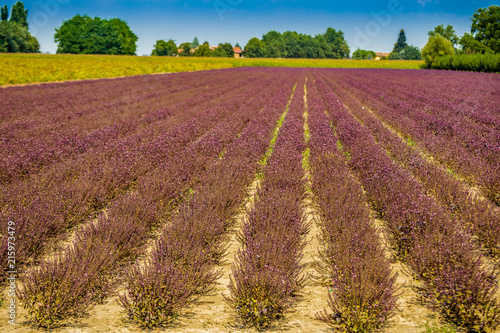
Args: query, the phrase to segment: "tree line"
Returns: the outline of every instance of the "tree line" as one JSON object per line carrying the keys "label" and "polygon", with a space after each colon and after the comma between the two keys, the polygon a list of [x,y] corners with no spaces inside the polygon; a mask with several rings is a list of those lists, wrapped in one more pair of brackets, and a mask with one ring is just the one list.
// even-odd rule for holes
{"label": "tree line", "polygon": [[24,8],[24,4],[19,1],[13,5],[9,16],[9,9],[7,5],[0,7],[0,52],[12,52],[33,53],[40,52],[40,46],[38,40],[29,33],[28,28],[28,22],[27,18],[28,14],[28,10]]}
{"label": "tree line", "polygon": [[[459,38],[451,25],[440,25],[428,32],[428,42],[420,51],[418,47],[407,45],[405,31],[401,29],[393,49],[387,58],[397,60],[424,59],[428,68],[432,68],[439,57],[447,56],[451,57],[460,56],[463,64],[463,56],[476,55],[500,55],[500,7],[495,5],[485,8],[478,8],[472,17],[471,31]],[[58,45],[56,53],[91,54],[135,55],[138,37],[134,34],[126,22],[118,18],[107,19],[77,15],[63,22],[56,30],[54,38]],[[283,32],[269,31],[260,38],[255,37],[249,40],[242,50],[242,55],[247,57],[286,58],[325,58],[336,59],[349,58],[350,50],[342,31],[328,28],[325,33],[312,36],[292,31]],[[19,0],[13,5],[10,14],[7,5],[0,7],[0,52],[40,52],[40,46],[37,39],[31,35],[28,29],[28,11]],[[157,40],[150,55],[161,56],[234,57],[234,47],[229,43],[221,43],[215,48],[210,46],[208,42],[200,44],[196,36],[193,41],[177,45],[174,40]],[[377,56],[374,51],[357,49],[353,52],[352,59],[373,59]],[[480,59],[494,59],[488,56]]]}

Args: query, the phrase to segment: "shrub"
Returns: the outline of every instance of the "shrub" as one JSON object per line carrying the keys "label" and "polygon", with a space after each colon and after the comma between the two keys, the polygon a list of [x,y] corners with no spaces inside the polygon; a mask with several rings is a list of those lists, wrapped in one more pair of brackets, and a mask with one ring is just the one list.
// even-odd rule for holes
{"label": "shrub", "polygon": [[500,54],[494,54],[488,53],[486,54],[475,54],[467,55],[469,54],[451,55],[441,56],[437,57],[431,67],[434,69],[457,70],[464,71],[487,72],[500,72]]}
{"label": "shrub", "polygon": [[439,33],[434,36],[429,37],[427,44],[422,48],[422,56],[424,59],[427,67],[431,68],[434,62],[437,57],[447,55],[451,55],[456,54],[451,41],[443,37]]}

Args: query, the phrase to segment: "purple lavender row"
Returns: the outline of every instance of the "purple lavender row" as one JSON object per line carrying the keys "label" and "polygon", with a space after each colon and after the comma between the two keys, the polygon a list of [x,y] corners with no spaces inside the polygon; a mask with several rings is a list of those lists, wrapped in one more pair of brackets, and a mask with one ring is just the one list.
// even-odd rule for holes
{"label": "purple lavender row", "polygon": [[[228,145],[255,115],[248,116],[248,105],[242,102],[242,107],[238,108],[231,103],[219,105],[219,115],[230,113],[231,117],[220,117],[219,123],[200,139],[194,142],[185,150],[176,153],[165,161],[162,167],[140,179],[135,191],[121,197],[111,205],[107,212],[100,215],[97,222],[82,230],[75,241],[66,249],[65,254],[54,260],[44,261],[39,268],[35,268],[27,274],[22,293],[22,300],[29,311],[32,319],[39,326],[52,327],[61,320],[81,314],[106,297],[112,287],[112,279],[117,273],[118,266],[140,254],[141,245],[151,234],[152,229],[159,226],[164,218],[173,207],[173,203],[217,158],[226,145]],[[252,95],[250,89],[249,94],[239,96],[251,101],[267,101],[268,94]],[[86,275],[78,274],[87,271]],[[57,287],[57,293],[52,291]]]}
{"label": "purple lavender row", "polygon": [[[490,164],[500,157],[500,148],[497,144],[500,139],[500,119],[491,119],[485,123],[479,123],[466,115],[466,110],[473,107],[458,106],[454,103],[445,101],[450,92],[445,92],[441,89],[436,89],[431,92],[425,92],[425,99],[408,93],[405,83],[410,80],[416,82],[413,77],[400,76],[399,81],[385,87],[382,94],[378,89],[368,85],[365,81],[356,76],[351,79],[349,83],[356,90],[364,91],[361,98],[368,93],[371,104],[375,103],[389,108],[396,109],[406,117],[420,124],[423,130],[431,132],[437,136],[444,136],[448,140],[465,151],[484,160]],[[482,110],[475,111],[488,116],[488,107],[492,106],[485,104]],[[436,100],[440,103],[434,106]],[[472,94],[469,89],[468,95]],[[484,102],[488,104],[488,99]]]}
{"label": "purple lavender row", "polygon": [[[490,113],[492,106],[490,102],[491,97],[486,97],[482,105],[469,106],[446,100],[447,96],[453,96],[453,92],[443,92],[442,88],[431,91],[425,91],[423,85],[415,84],[416,88],[420,88],[425,97],[417,96],[408,93],[407,89],[408,81],[415,82],[413,78],[402,76],[398,81],[384,87],[384,96],[375,88],[366,86],[366,82],[356,77],[353,83],[355,87],[370,93],[370,97],[380,96],[381,101],[391,108],[396,108],[402,112],[408,117],[419,123],[422,127],[438,136],[445,136],[447,140],[452,140],[454,144],[465,149],[468,153],[478,157],[493,165],[500,159],[500,116],[498,119]],[[468,85],[469,90],[467,94],[463,91],[459,97],[463,98],[474,93]],[[481,113],[481,118],[473,119],[466,114],[472,112],[476,115]],[[484,119],[483,123],[477,122]],[[477,110],[480,106],[482,110]]]}
{"label": "purple lavender row", "polygon": [[131,320],[143,327],[163,326],[168,324],[189,304],[195,299],[195,295],[200,295],[210,290],[218,274],[214,268],[225,252],[228,229],[233,225],[236,216],[246,195],[246,189],[253,180],[256,172],[258,159],[265,153],[272,127],[285,105],[293,83],[293,74],[284,81],[281,73],[277,79],[278,92],[249,106],[248,114],[265,104],[269,104],[254,116],[248,126],[227,150],[223,160],[216,164],[201,177],[199,186],[195,187],[193,196],[179,207],[179,212],[173,216],[172,220],[165,228],[155,245],[152,258],[143,266],[137,265],[127,272],[126,293],[120,296],[121,303]]}
{"label": "purple lavender row", "polygon": [[336,148],[336,140],[329,125],[328,118],[324,113],[325,108],[316,86],[311,84],[308,88],[309,125],[311,136],[310,143],[310,163],[312,178],[312,188],[319,208],[322,231],[322,240],[326,248],[319,251],[321,260],[320,273],[327,278],[331,314],[326,311],[318,317],[330,325],[348,332],[366,332],[379,328],[393,316],[396,308],[397,294],[394,284],[398,274],[391,274],[390,261],[384,254],[384,249],[380,242],[376,231],[370,224],[370,213],[360,185],[350,173],[344,157]]}
{"label": "purple lavender row", "polygon": [[[19,187],[11,186],[2,193],[2,207],[7,208],[2,213],[2,220],[16,220],[18,238],[17,259],[20,264],[42,255],[50,242],[57,236],[63,234],[70,228],[79,224],[97,213],[116,197],[125,192],[144,174],[164,164],[164,160],[204,134],[211,127],[223,119],[231,116],[230,112],[221,108],[216,103],[233,106],[239,103],[241,95],[237,89],[220,100],[213,100],[209,104],[189,109],[172,124],[167,121],[164,133],[149,142],[142,143],[141,136],[131,136],[121,140],[107,150],[99,151],[87,160],[68,163],[47,176],[43,174],[33,179],[32,183],[21,183]],[[272,83],[273,78],[269,76],[258,85],[251,86],[245,89],[249,95],[254,95]],[[7,257],[7,251],[2,250],[0,260],[3,264]],[[1,249],[6,249],[7,243],[5,237]],[[210,111],[204,109],[212,104]]]}
{"label": "purple lavender row", "polygon": [[241,238],[243,245],[236,255],[229,287],[230,295],[227,300],[233,306],[243,325],[253,325],[260,329],[271,325],[273,321],[283,316],[293,303],[293,295],[302,288],[305,277],[301,276],[302,266],[300,262],[304,243],[303,236],[308,230],[301,218],[301,201],[304,191],[303,177],[304,173],[301,162],[305,145],[303,137],[303,114],[304,79],[301,79],[295,92],[272,154],[265,171],[265,178],[261,187],[257,193],[258,200],[253,211],[249,213],[249,217],[243,224]]}
{"label": "purple lavender row", "polygon": [[[453,109],[451,105],[438,111],[444,115],[433,115],[424,111],[425,106],[417,107],[414,100],[405,98],[404,91],[400,91],[400,97],[386,96],[381,94],[377,88],[366,86],[359,77],[349,84],[349,89],[355,91],[357,97],[380,115],[392,126],[402,133],[412,143],[416,142],[435,157],[473,184],[478,184],[483,191],[484,195],[497,204],[500,204],[500,166],[497,162],[500,158],[500,132],[496,125],[486,125],[476,128],[459,117],[448,114]],[[440,97],[433,95],[436,99]]]}
{"label": "purple lavender row", "polygon": [[424,187],[405,170],[395,165],[382,149],[375,144],[373,136],[356,121],[343,106],[339,99],[324,82],[317,78],[316,82],[325,99],[332,123],[340,141],[349,156],[349,165],[359,178],[373,207],[387,223],[389,237],[393,248],[398,257],[408,263],[416,279],[420,281],[426,297],[445,319],[459,326],[480,331],[496,327],[500,322],[500,309],[495,298],[497,270],[483,267],[483,258],[470,236],[459,227],[457,221],[432,199],[426,195]]}
{"label": "purple lavender row", "polygon": [[[197,105],[218,97],[228,92],[227,87],[208,83],[204,76],[200,75],[200,81],[204,83],[203,87],[211,87],[202,94],[198,89],[189,89],[189,84],[200,84],[187,81],[183,82],[185,91],[173,94],[177,87],[167,81],[136,82],[146,91],[153,89],[157,91],[154,97],[136,88],[125,94],[116,83],[106,90],[101,86],[89,88],[84,84],[74,87],[73,93],[67,96],[61,107],[47,110],[42,114],[31,115],[28,120],[12,122],[0,130],[1,142],[4,152],[0,158],[0,183],[7,183],[19,177],[23,177],[47,168],[51,164],[75,157],[92,149],[101,149],[121,138],[143,132],[152,137],[156,136],[154,122],[170,117],[175,117],[184,110],[179,105],[186,107]],[[79,105],[71,101],[72,96],[82,93],[93,95],[98,94],[101,99],[89,105]],[[243,80],[240,73],[227,73],[226,85],[231,86],[242,87]],[[39,92],[43,97],[51,94],[55,89],[45,89]],[[121,99],[116,103],[106,103],[116,97],[116,92],[121,93]],[[19,103],[14,109],[22,108],[24,103]],[[121,101],[123,105],[114,105]],[[104,90],[108,95],[101,95]],[[37,103],[44,103],[41,98]],[[142,133],[143,141],[146,136]],[[60,90],[67,89],[60,86]]]}
{"label": "purple lavender row", "polygon": [[424,159],[410,145],[406,144],[388,129],[373,115],[366,111],[360,102],[338,86],[329,85],[333,90],[351,110],[364,124],[376,138],[378,143],[387,151],[393,159],[400,163],[414,175],[422,184],[428,193],[432,194],[441,205],[449,208],[450,213],[457,216],[462,226],[468,229],[477,236],[486,249],[491,255],[498,256],[500,252],[500,211],[486,201],[478,199],[471,195],[460,181],[453,177],[439,166]]}

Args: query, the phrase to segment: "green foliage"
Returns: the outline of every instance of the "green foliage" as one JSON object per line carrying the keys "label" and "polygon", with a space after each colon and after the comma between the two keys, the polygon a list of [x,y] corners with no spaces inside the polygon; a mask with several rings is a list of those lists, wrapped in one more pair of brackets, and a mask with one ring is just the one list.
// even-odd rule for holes
{"label": "green foliage", "polygon": [[316,35],[315,37],[293,31],[288,31],[281,33],[274,31],[270,31],[263,35],[262,41],[255,37],[251,39],[245,48],[247,57],[287,58],[323,58],[340,59],[348,57],[350,51],[342,31],[337,31],[329,27],[325,34]]}
{"label": "green foliage", "polygon": [[191,42],[191,47],[194,48],[196,48],[200,46],[199,41],[197,37],[194,37],[192,44]]}
{"label": "green foliage", "polygon": [[1,15],[0,17],[2,21],[7,21],[8,19],[8,9],[7,5],[5,5],[1,7]]}
{"label": "green foliage", "polygon": [[467,33],[465,33],[463,37],[460,39],[459,43],[462,47],[463,52],[466,54],[481,54],[494,53],[492,49],[487,46],[483,43],[474,38],[471,34]]}
{"label": "green foliage", "polygon": [[234,56],[234,50],[231,44],[229,43],[220,43],[216,49],[212,52],[212,56],[217,57],[226,57],[233,58]]}
{"label": "green foliage", "polygon": [[369,59],[374,59],[376,58],[376,54],[374,51],[370,51],[362,50],[358,48],[353,54],[352,59],[358,60]]}
{"label": "green foliage", "polygon": [[169,41],[159,40],[157,40],[151,55],[154,56],[172,56],[177,54],[177,47],[175,43],[171,38]]}
{"label": "green foliage", "polygon": [[182,50],[179,55],[182,56],[192,56],[193,54],[191,52],[191,43],[185,42],[187,43],[183,43],[180,45],[180,49],[182,49]]}
{"label": "green foliage", "polygon": [[58,45],[57,53],[84,54],[132,55],[134,55],[136,51],[137,36],[131,31],[126,22],[117,18],[106,20],[97,17],[93,18],[77,15],[71,19],[66,21],[56,30],[55,40]]}
{"label": "green foliage", "polygon": [[35,53],[40,52],[40,46],[38,40],[30,34],[28,30],[24,27],[15,22],[9,21],[0,21],[0,52],[5,53],[5,52],[18,53]]}
{"label": "green foliage", "polygon": [[348,45],[344,38],[344,35],[342,31],[337,31],[329,27],[324,35],[324,37],[331,48],[331,52],[332,52],[331,56],[326,56],[326,58],[341,59],[346,58],[350,55],[350,50]]}
{"label": "green foliage", "polygon": [[467,54],[453,55],[442,56],[436,58],[432,66],[433,69],[459,70],[464,71],[489,72],[500,72],[500,54],[486,53],[488,54],[479,54],[471,55]]}
{"label": "green foliage", "polygon": [[392,53],[398,53],[401,51],[403,51],[408,44],[406,42],[406,36],[404,30],[405,29],[401,29],[399,33],[399,35],[397,41],[394,45],[394,47]]}
{"label": "green foliage", "polygon": [[399,52],[391,52],[388,57],[389,60],[402,60],[402,58]]}
{"label": "green foliage", "polygon": [[249,58],[260,58],[265,56],[265,43],[259,39],[255,37],[251,39],[250,39],[246,46],[245,47],[245,56]]}
{"label": "green foliage", "polygon": [[195,50],[194,55],[196,57],[209,57],[212,55],[212,51],[207,41],[206,41],[202,44],[204,45],[201,45]]}
{"label": "green foliage", "polygon": [[455,51],[451,41],[443,37],[439,34],[435,34],[437,35],[429,37],[429,38],[427,43],[422,50],[422,56],[426,63],[427,67],[431,68],[436,58],[440,56],[450,55],[454,55]]}
{"label": "green foliage", "polygon": [[398,52],[391,52],[388,58],[390,60],[422,60],[422,57],[421,52],[419,48],[411,45],[407,45],[405,48]]}
{"label": "green foliage", "polygon": [[407,60],[422,60],[422,57],[420,49],[418,47],[410,45],[409,45],[405,47],[403,51],[400,52],[402,59]]}
{"label": "green foliage", "polygon": [[13,5],[11,13],[10,21],[15,22],[28,29],[28,24],[27,20],[28,10],[24,8],[24,4],[22,2],[18,1]]}
{"label": "green foliage", "polygon": [[452,25],[447,25],[445,29],[443,24],[440,24],[434,28],[434,30],[428,32],[428,36],[432,37],[437,35],[435,34],[439,34],[445,38],[451,41],[453,45],[456,45],[459,41],[459,39]]}
{"label": "green foliage", "polygon": [[496,5],[493,5],[487,8],[481,8],[477,9],[472,18],[471,32],[474,36],[477,41],[481,42],[485,45],[491,49],[496,53],[500,53],[500,6]]}

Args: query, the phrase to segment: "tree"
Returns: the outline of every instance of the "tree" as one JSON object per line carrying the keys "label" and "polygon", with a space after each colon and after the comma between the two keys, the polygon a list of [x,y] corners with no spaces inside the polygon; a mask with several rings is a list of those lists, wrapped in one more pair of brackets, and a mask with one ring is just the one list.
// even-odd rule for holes
{"label": "tree", "polygon": [[256,57],[264,57],[265,53],[265,43],[258,39],[259,38],[253,37],[255,38],[250,39],[248,43],[246,44],[245,49],[245,56],[249,58]]}
{"label": "tree", "polygon": [[447,55],[451,55],[456,54],[451,41],[443,37],[439,33],[434,36],[429,37],[427,44],[423,48],[421,53],[426,63],[427,67],[431,67],[437,57]]}
{"label": "tree", "polygon": [[200,47],[198,46],[200,45],[197,37],[194,37],[192,44],[191,42],[191,47],[194,48]]}
{"label": "tree", "polygon": [[463,37],[459,40],[459,43],[462,47],[463,52],[467,54],[481,54],[494,53],[492,49],[485,45],[484,43],[480,42],[474,38],[471,34],[467,33],[465,33]]}
{"label": "tree", "polygon": [[472,21],[471,32],[476,40],[482,43],[488,47],[496,53],[500,53],[500,6],[496,5],[493,5],[487,8],[480,8],[476,10],[471,19]]}
{"label": "tree", "polygon": [[130,55],[135,55],[137,46],[136,43],[138,38],[132,31],[126,22],[122,20],[117,18],[113,18],[108,21],[113,30],[116,29],[119,42],[121,46],[121,54]]}
{"label": "tree", "polygon": [[406,40],[406,36],[404,30],[405,29],[401,29],[396,43],[394,44],[393,53],[398,53],[403,50],[407,45]]}
{"label": "tree", "polygon": [[234,58],[234,50],[231,44],[229,43],[220,43],[216,49],[212,52],[212,56],[217,57],[227,57]]}
{"label": "tree", "polygon": [[241,48],[240,44],[237,42],[235,45],[235,47],[240,47]]}
{"label": "tree", "polygon": [[359,60],[368,59],[372,59],[376,58],[376,54],[374,51],[370,51],[362,50],[358,48],[353,54],[352,59]]}
{"label": "tree", "polygon": [[212,53],[212,51],[207,41],[206,41],[195,50],[194,55],[196,57],[210,57]]}
{"label": "tree", "polygon": [[151,55],[154,56],[172,56],[177,54],[177,47],[175,43],[171,38],[169,41],[161,40],[157,40]]}
{"label": "tree", "polygon": [[418,47],[410,45],[407,45],[399,54],[402,60],[422,60],[422,57],[420,49]]}
{"label": "tree", "polygon": [[24,4],[22,2],[18,1],[13,5],[11,12],[10,21],[15,22],[28,29],[28,22],[27,20],[28,10],[24,8]]}
{"label": "tree", "polygon": [[334,59],[349,58],[350,50],[348,45],[344,38],[344,35],[342,31],[337,31],[332,28],[328,28],[324,36],[327,43],[331,48],[331,55],[327,58],[336,58]]}
{"label": "tree", "polygon": [[77,15],[71,19],[66,21],[57,29],[54,37],[56,43],[58,43],[57,53],[86,54],[123,54],[134,55],[136,51],[136,46],[137,36],[131,31],[126,22],[116,18],[107,20],[96,17],[92,18],[85,16]]}
{"label": "tree", "polygon": [[192,56],[191,51],[191,43],[186,42],[181,44],[180,47],[182,50],[180,54],[178,55],[183,56]]}
{"label": "tree", "polygon": [[459,39],[454,30],[453,26],[449,25],[447,25],[445,29],[443,24],[440,24],[434,28],[434,30],[428,32],[428,36],[434,36],[439,33],[442,37],[446,38],[451,41],[453,45],[456,45],[459,41]]}
{"label": "tree", "polygon": [[283,37],[281,33],[274,31],[270,31],[262,36],[262,40],[265,44],[265,57],[274,58],[278,58],[285,57],[286,49]]}
{"label": "tree", "polygon": [[40,52],[40,46],[38,40],[30,34],[28,30],[24,27],[15,22],[7,21],[2,21],[0,24],[0,52],[6,52],[35,53]]}
{"label": "tree", "polygon": [[1,15],[0,17],[2,21],[7,21],[8,19],[8,7],[9,6],[5,5],[1,7]]}

